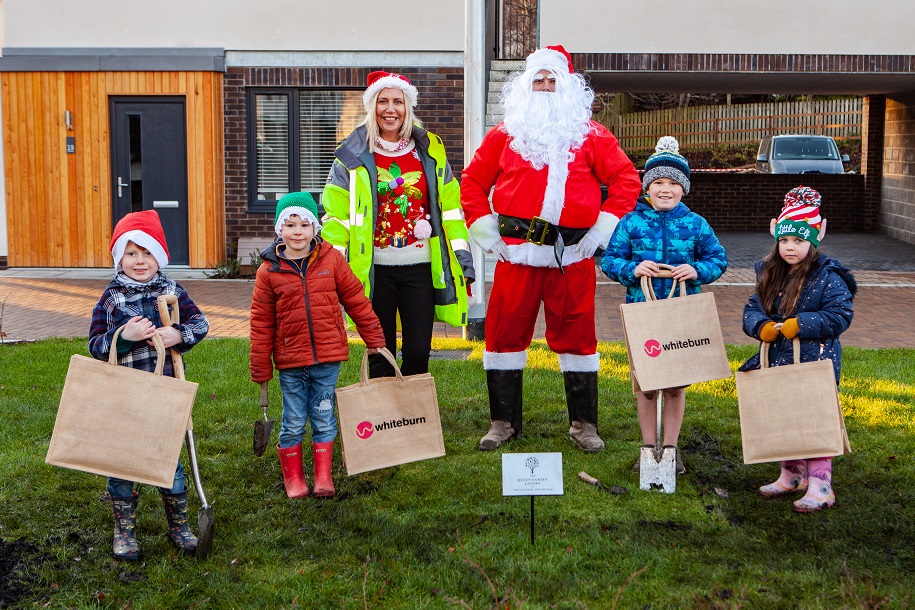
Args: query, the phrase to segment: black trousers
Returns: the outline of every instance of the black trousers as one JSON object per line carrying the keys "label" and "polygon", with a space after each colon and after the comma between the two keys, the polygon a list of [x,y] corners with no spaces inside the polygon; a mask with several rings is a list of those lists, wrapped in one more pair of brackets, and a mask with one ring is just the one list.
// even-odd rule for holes
{"label": "black trousers", "polygon": [[[434,289],[432,283],[431,262],[404,266],[375,265],[372,303],[373,309],[379,319],[385,336],[387,349],[394,355],[397,350],[397,313],[400,312],[402,339],[402,360],[401,371],[404,376],[428,372],[428,366],[434,319]],[[394,369],[381,355],[370,355],[370,378],[394,376]]]}

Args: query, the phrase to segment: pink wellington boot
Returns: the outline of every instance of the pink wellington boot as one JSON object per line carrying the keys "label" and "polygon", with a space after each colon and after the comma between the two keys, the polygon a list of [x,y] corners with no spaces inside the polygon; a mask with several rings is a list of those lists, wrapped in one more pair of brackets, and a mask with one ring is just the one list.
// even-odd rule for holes
{"label": "pink wellington boot", "polygon": [[333,497],[335,493],[331,472],[332,468],[333,440],[328,442],[313,444],[315,477],[314,492],[314,497]]}
{"label": "pink wellington boot", "polygon": [[779,478],[773,483],[760,487],[758,491],[759,495],[768,498],[775,498],[796,492],[802,492],[808,490],[807,466],[805,460],[790,460],[781,462],[781,472]]}
{"label": "pink wellington boot", "polygon": [[288,498],[300,498],[309,496],[309,491],[303,469],[302,452],[302,446],[301,443],[292,447],[284,448],[277,447],[286,491]]}
{"label": "pink wellington boot", "polygon": [[807,465],[809,481],[809,487],[804,497],[794,503],[794,511],[801,513],[809,513],[832,507],[835,503],[835,497],[832,485],[832,457],[807,460]]}

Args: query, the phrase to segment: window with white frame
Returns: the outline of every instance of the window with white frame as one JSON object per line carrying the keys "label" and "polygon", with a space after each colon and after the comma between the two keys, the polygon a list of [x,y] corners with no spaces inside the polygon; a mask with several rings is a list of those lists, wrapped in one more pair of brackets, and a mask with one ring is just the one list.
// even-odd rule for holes
{"label": "window with white frame", "polygon": [[276,201],[289,192],[307,191],[312,193],[318,202],[333,161],[335,148],[365,117],[361,90],[323,89],[252,89],[248,90],[249,212],[274,212]]}

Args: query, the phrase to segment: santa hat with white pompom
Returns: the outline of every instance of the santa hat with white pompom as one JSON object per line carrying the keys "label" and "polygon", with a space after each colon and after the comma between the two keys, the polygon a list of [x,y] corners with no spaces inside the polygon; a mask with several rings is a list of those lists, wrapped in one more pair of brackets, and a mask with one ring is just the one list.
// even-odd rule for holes
{"label": "santa hat with white pompom", "polygon": [[660,178],[668,178],[677,182],[683,187],[684,195],[688,194],[690,189],[690,171],[689,164],[686,158],[679,154],[679,144],[675,137],[669,136],[663,136],[658,141],[655,154],[651,155],[646,162],[642,182],[643,189],[647,190],[649,184]]}

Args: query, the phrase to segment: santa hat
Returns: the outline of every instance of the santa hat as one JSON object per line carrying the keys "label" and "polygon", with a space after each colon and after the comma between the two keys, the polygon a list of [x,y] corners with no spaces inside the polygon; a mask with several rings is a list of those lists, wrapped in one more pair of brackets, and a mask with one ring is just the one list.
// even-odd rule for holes
{"label": "santa hat", "polygon": [[374,99],[378,92],[387,88],[393,88],[402,90],[411,108],[415,108],[417,103],[418,91],[405,76],[384,71],[373,71],[367,77],[367,87],[363,95],[363,100],[366,111],[372,111],[374,104]]}
{"label": "santa hat", "polygon": [[281,235],[282,226],[290,216],[295,215],[308,222],[315,227],[315,233],[320,232],[321,226],[317,219],[318,209],[316,204],[311,194],[307,192],[294,192],[286,195],[277,202],[275,222],[275,231],[277,236]]}
{"label": "santa hat", "polygon": [[117,269],[123,256],[128,243],[133,242],[138,246],[147,250],[152,254],[160,268],[167,266],[169,259],[169,255],[165,236],[158,213],[153,209],[140,212],[129,213],[118,221],[114,228],[110,244],[110,249],[114,262],[115,269]]}
{"label": "santa hat", "polygon": [[530,54],[526,60],[526,71],[533,69],[537,71],[546,69],[555,72],[563,72],[569,74],[575,73],[570,54],[566,51],[562,45],[551,45],[538,50]]}
{"label": "santa hat", "polygon": [[651,155],[646,162],[642,182],[643,189],[647,191],[648,186],[654,181],[660,178],[668,178],[678,183],[683,187],[684,195],[688,194],[690,189],[690,169],[687,159],[679,154],[679,143],[673,136],[663,136],[658,141],[655,154]]}
{"label": "santa hat", "polygon": [[820,245],[821,233],[825,220],[820,216],[821,195],[814,189],[804,186],[799,186],[786,193],[783,209],[775,222],[773,234],[776,241],[782,236],[794,236],[809,242],[816,247]]}

